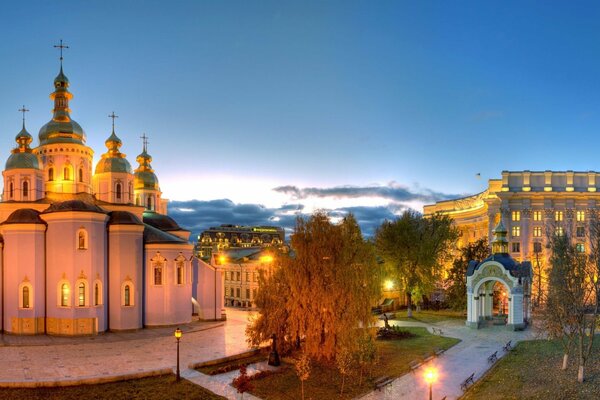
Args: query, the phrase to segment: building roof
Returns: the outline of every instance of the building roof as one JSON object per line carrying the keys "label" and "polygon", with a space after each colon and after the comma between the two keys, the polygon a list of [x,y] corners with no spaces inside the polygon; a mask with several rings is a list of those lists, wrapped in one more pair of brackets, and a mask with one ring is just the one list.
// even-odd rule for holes
{"label": "building roof", "polygon": [[15,152],[10,155],[6,162],[5,166],[5,170],[18,169],[39,169],[39,162],[37,156],[30,152]]}
{"label": "building roof", "polygon": [[124,158],[109,157],[100,159],[95,169],[96,174],[108,172],[122,172],[131,174],[132,170],[131,166],[127,159]]}
{"label": "building roof", "polygon": [[46,225],[46,222],[40,218],[40,212],[36,210],[28,208],[23,208],[15,211],[9,215],[9,217],[1,224],[41,224]]}
{"label": "building roof", "polygon": [[108,225],[143,225],[143,222],[135,215],[129,212],[125,211],[113,211],[109,213],[109,218]]}
{"label": "building roof", "polygon": [[531,262],[526,261],[519,263],[507,253],[496,253],[481,261],[470,261],[468,265],[467,276],[471,276],[479,269],[481,265],[489,261],[495,261],[499,263],[514,277],[531,277]]}
{"label": "building roof", "polygon": [[147,210],[143,212],[143,222],[154,227],[163,231],[175,231],[184,230],[177,223],[174,219],[166,215],[158,213],[154,211],[149,211]]}
{"label": "building roof", "polygon": [[159,244],[163,243],[180,244],[188,244],[186,241],[174,235],[167,232],[162,231],[148,224],[144,224],[145,227],[143,235],[145,244]]}
{"label": "building roof", "polygon": [[71,211],[92,212],[106,214],[106,212],[96,205],[96,204],[77,199],[75,200],[69,200],[55,203],[51,204],[49,208],[42,212],[45,213],[62,212]]}

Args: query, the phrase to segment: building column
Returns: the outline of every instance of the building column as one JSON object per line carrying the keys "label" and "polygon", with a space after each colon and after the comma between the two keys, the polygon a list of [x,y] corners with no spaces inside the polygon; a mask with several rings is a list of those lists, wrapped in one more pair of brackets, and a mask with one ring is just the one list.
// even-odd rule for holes
{"label": "building column", "polygon": [[527,208],[522,210],[521,215],[521,226],[522,230],[521,235],[521,250],[522,260],[529,260],[530,256],[530,245],[531,241],[530,234],[530,225],[531,209]]}
{"label": "building column", "polygon": [[507,329],[512,330],[520,330],[524,328],[523,313],[523,290],[522,286],[517,286],[510,291],[509,302],[509,316],[507,325]]}
{"label": "building column", "polygon": [[479,297],[473,294],[472,288],[467,288],[467,319],[466,324],[468,327],[477,329],[479,324],[478,323],[478,318],[479,312],[478,308]]}

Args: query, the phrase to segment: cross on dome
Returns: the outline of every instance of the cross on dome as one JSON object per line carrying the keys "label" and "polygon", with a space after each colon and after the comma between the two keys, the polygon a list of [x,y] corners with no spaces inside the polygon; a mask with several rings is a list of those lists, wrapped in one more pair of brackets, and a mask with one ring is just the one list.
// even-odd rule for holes
{"label": "cross on dome", "polygon": [[148,138],[145,134],[144,132],[140,138],[143,140],[143,151],[146,152],[147,152],[147,148],[148,142],[149,144]]}
{"label": "cross on dome", "polygon": [[115,118],[119,118],[117,117],[119,116],[115,115],[114,111],[107,117],[112,118],[112,129],[113,133],[114,131]]}
{"label": "cross on dome", "polygon": [[67,49],[70,47],[68,46],[63,44],[63,40],[61,38],[60,40],[60,44],[52,46],[55,48],[59,48],[60,50],[60,60],[61,66],[62,68],[63,54],[63,49]]}
{"label": "cross on dome", "polygon": [[30,110],[25,108],[25,105],[23,105],[21,109],[17,110],[22,113],[22,117],[23,125],[24,127],[25,121],[25,113],[30,111]]}

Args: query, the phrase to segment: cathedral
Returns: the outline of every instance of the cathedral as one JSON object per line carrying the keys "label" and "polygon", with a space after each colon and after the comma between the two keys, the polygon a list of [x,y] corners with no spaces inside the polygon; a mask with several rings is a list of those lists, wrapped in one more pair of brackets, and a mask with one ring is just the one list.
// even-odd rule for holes
{"label": "cathedral", "polygon": [[61,53],[60,71],[54,80],[54,91],[50,96],[54,103],[52,119],[39,130],[38,147],[31,147],[33,138],[24,125],[14,140],[18,143],[9,156],[2,174],[4,186],[0,206],[0,308],[1,332],[13,334],[91,335],[107,331],[134,330],[149,327],[189,323],[194,315],[201,319],[221,319],[223,303],[223,278],[221,272],[194,257],[192,244],[188,242],[190,232],[180,227],[167,213],[167,200],[162,198],[158,180],[152,166],[145,138],[142,152],[135,158],[138,165],[134,171],[120,148],[122,144],[114,129],[114,113],[111,133],[105,141],[107,149],[93,169],[93,150],[86,145],[86,134],[80,125],[71,118],[69,81],[63,70]]}

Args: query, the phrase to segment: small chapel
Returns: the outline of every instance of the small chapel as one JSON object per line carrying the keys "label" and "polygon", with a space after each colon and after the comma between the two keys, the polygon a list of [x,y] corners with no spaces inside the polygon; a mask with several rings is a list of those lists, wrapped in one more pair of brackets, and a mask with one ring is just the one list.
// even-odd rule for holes
{"label": "small chapel", "polygon": [[64,72],[61,42],[60,71],[54,80],[52,119],[39,129],[37,147],[31,147],[33,138],[25,126],[25,106],[20,110],[23,114],[22,130],[15,136],[16,146],[9,155],[2,173],[4,186],[0,208],[0,332],[21,335],[92,335],[107,331],[119,331],[189,323],[193,317],[207,320],[223,318],[223,273],[193,256],[193,245],[188,240],[190,234],[167,215],[167,200],[163,198],[144,134],[143,151],[136,157],[137,167],[134,171],[120,148],[123,144],[115,132],[113,115],[112,131],[105,142],[107,149],[93,169],[93,150],[86,145],[86,134],[80,125],[71,118],[69,81]]}
{"label": "small chapel", "polygon": [[496,325],[505,325],[508,330],[522,330],[526,328],[531,314],[531,291],[532,267],[529,261],[519,262],[510,256],[508,249],[507,231],[501,219],[494,230],[494,238],[492,242],[492,255],[481,261],[474,260],[469,262],[467,270],[467,317],[466,326],[477,329],[491,324]]}

